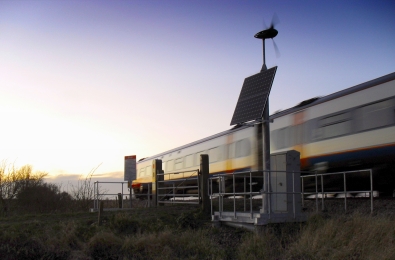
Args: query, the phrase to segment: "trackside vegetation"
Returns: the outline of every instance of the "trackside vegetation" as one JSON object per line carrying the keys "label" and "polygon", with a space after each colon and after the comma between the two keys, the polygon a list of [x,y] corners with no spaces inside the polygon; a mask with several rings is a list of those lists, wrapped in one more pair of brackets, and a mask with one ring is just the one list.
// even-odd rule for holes
{"label": "trackside vegetation", "polygon": [[[34,178],[28,178],[36,180],[17,192],[12,199],[1,197],[6,203],[7,211],[1,211],[0,222],[0,259],[395,259],[395,200],[377,201],[373,215],[367,210],[358,208],[359,204],[367,204],[364,200],[356,201],[347,213],[343,213],[341,204],[338,211],[333,210],[335,205],[328,205],[329,211],[315,213],[314,202],[307,206],[308,221],[304,223],[290,223],[271,225],[262,228],[256,233],[224,226],[214,228],[209,217],[205,215],[197,208],[190,205],[173,205],[150,208],[144,207],[145,203],[135,201],[133,209],[121,211],[104,211],[101,217],[101,225],[98,225],[98,213],[89,213],[88,208],[84,208],[89,199],[84,195],[79,195],[85,202],[78,205],[78,199],[72,194],[64,194],[56,187]],[[81,181],[91,181],[89,176]],[[29,201],[30,208],[22,201]],[[89,184],[81,187],[89,189]],[[37,176],[30,171],[30,176]],[[29,190],[32,186],[38,189]],[[30,197],[25,194],[35,194]]]}

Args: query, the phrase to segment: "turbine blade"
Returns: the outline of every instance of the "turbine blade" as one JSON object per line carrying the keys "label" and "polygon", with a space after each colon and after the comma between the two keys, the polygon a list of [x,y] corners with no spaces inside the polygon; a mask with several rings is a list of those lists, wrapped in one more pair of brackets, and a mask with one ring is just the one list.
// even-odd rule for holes
{"label": "turbine blade", "polygon": [[273,38],[272,39],[272,40],[274,48],[276,55],[276,56],[278,59],[281,55],[276,43],[275,42]]}
{"label": "turbine blade", "polygon": [[276,13],[274,13],[272,18],[271,25],[270,25],[273,29],[278,23],[279,25],[280,21]]}

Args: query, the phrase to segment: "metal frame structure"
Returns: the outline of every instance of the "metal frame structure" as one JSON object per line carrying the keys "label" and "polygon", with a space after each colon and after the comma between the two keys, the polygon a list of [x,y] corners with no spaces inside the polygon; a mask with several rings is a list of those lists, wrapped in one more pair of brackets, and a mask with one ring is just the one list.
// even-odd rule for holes
{"label": "metal frame structure", "polygon": [[[128,193],[124,193],[124,187],[125,183],[127,186],[128,182],[122,181],[124,182],[105,182],[95,181],[94,184],[94,205],[91,211],[98,211],[99,209],[99,202],[101,197],[104,196],[117,196],[120,194],[122,199],[121,202],[121,208],[125,208],[123,206],[123,200],[124,196],[130,196],[130,201],[132,201],[132,195],[130,190]],[[121,193],[101,193],[100,192],[99,185],[101,184],[121,184]],[[106,209],[104,210],[108,210],[110,209]]]}
{"label": "metal frame structure", "polygon": [[[254,230],[255,226],[264,225],[271,223],[296,222],[306,221],[306,217],[301,211],[300,199],[301,195],[300,187],[296,187],[295,182],[295,175],[300,175],[300,172],[272,171],[245,171],[241,172],[235,172],[231,174],[221,174],[214,178],[209,178],[209,190],[213,192],[213,180],[219,181],[219,191],[216,193],[212,192],[209,194],[211,198],[211,211],[212,221],[217,222],[222,222],[230,226],[243,227],[249,229]],[[253,187],[252,183],[257,179],[261,179],[268,180],[267,187],[271,187],[271,179],[273,173],[285,173],[291,175],[292,183],[291,191],[283,192],[272,192],[270,188],[266,190],[253,191]],[[291,208],[281,212],[276,210],[273,204],[274,196],[285,195],[289,196],[286,202],[288,208],[291,204]],[[233,211],[224,211],[224,199],[229,195],[233,201]],[[225,192],[222,187],[225,180],[231,178],[233,182],[233,192]],[[236,179],[243,179],[244,189],[242,192],[236,192]],[[244,211],[237,211],[237,197],[242,195],[243,201]],[[260,197],[261,205],[258,205],[259,210],[253,210],[253,206],[254,202],[259,195]],[[213,199],[218,198],[218,211],[214,211],[213,206]],[[249,208],[247,211],[247,198],[249,201]],[[249,183],[249,188],[247,191],[247,183]]]}
{"label": "metal frame structure", "polygon": [[[316,211],[318,211],[318,200],[321,196],[321,210],[325,210],[325,206],[324,202],[325,198],[328,198],[328,194],[344,194],[344,208],[347,213],[347,195],[350,193],[362,193],[369,194],[370,201],[371,213],[373,213],[373,199],[374,195],[373,184],[373,174],[372,169],[365,169],[363,170],[347,171],[331,173],[327,173],[308,175],[301,176],[302,184],[302,205],[304,206],[304,200],[305,195],[315,195],[316,205]],[[356,190],[347,190],[347,185],[346,178],[348,174],[359,173],[362,172],[369,172],[370,190],[354,191]],[[325,192],[324,181],[324,176],[333,176],[335,175],[343,175],[343,191],[333,191]],[[304,192],[304,180],[307,178],[315,178],[315,192]],[[321,191],[318,190],[318,178],[320,182]]]}
{"label": "metal frame structure", "polygon": [[[179,203],[188,204],[199,204],[200,198],[200,184],[199,186],[200,173],[199,169],[194,170],[177,172],[161,173],[157,173],[156,183],[157,187],[157,205],[162,204],[175,204]],[[190,199],[186,200],[185,194],[177,194],[177,190],[185,190],[187,189],[196,189],[198,193],[190,193],[188,198],[192,197],[194,199],[190,200]],[[170,179],[172,175],[177,175],[182,174],[183,176],[180,178]],[[196,185],[188,185],[184,186],[186,181],[191,182],[196,182]],[[193,173],[189,176],[185,177],[185,174],[189,173]],[[164,176],[163,180],[158,180],[160,176]],[[194,172],[197,176],[191,177]],[[182,200],[176,200],[176,198],[182,198]],[[169,179],[165,180],[167,175]]]}

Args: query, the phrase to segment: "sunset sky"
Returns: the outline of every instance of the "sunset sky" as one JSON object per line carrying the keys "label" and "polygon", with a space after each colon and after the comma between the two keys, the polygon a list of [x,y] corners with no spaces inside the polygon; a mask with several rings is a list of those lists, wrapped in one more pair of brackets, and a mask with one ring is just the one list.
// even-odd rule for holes
{"label": "sunset sky", "polygon": [[271,40],[266,43],[267,67],[278,66],[270,98],[270,111],[288,108],[306,99],[325,95],[395,72],[395,1],[233,1],[173,0],[163,1],[83,1],[17,1],[0,0],[0,159],[17,165],[32,164],[34,169],[48,172],[52,176],[66,181],[68,175],[86,174],[101,163],[95,174],[99,176],[117,176],[122,180],[125,155],[136,154],[139,159],[191,142],[228,129],[244,78],[259,72],[262,65],[262,42],[254,38],[254,34],[268,26],[275,12],[281,21],[276,27],[280,34],[274,39],[282,55],[277,59]]}

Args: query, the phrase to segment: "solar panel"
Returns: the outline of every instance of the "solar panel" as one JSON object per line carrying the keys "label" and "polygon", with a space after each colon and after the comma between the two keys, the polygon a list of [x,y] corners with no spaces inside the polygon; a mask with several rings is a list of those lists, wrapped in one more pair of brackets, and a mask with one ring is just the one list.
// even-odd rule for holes
{"label": "solar panel", "polygon": [[236,107],[230,125],[240,124],[246,122],[262,118],[264,109],[271,89],[277,68],[278,67],[274,67],[267,70],[251,76],[246,78],[244,81]]}

